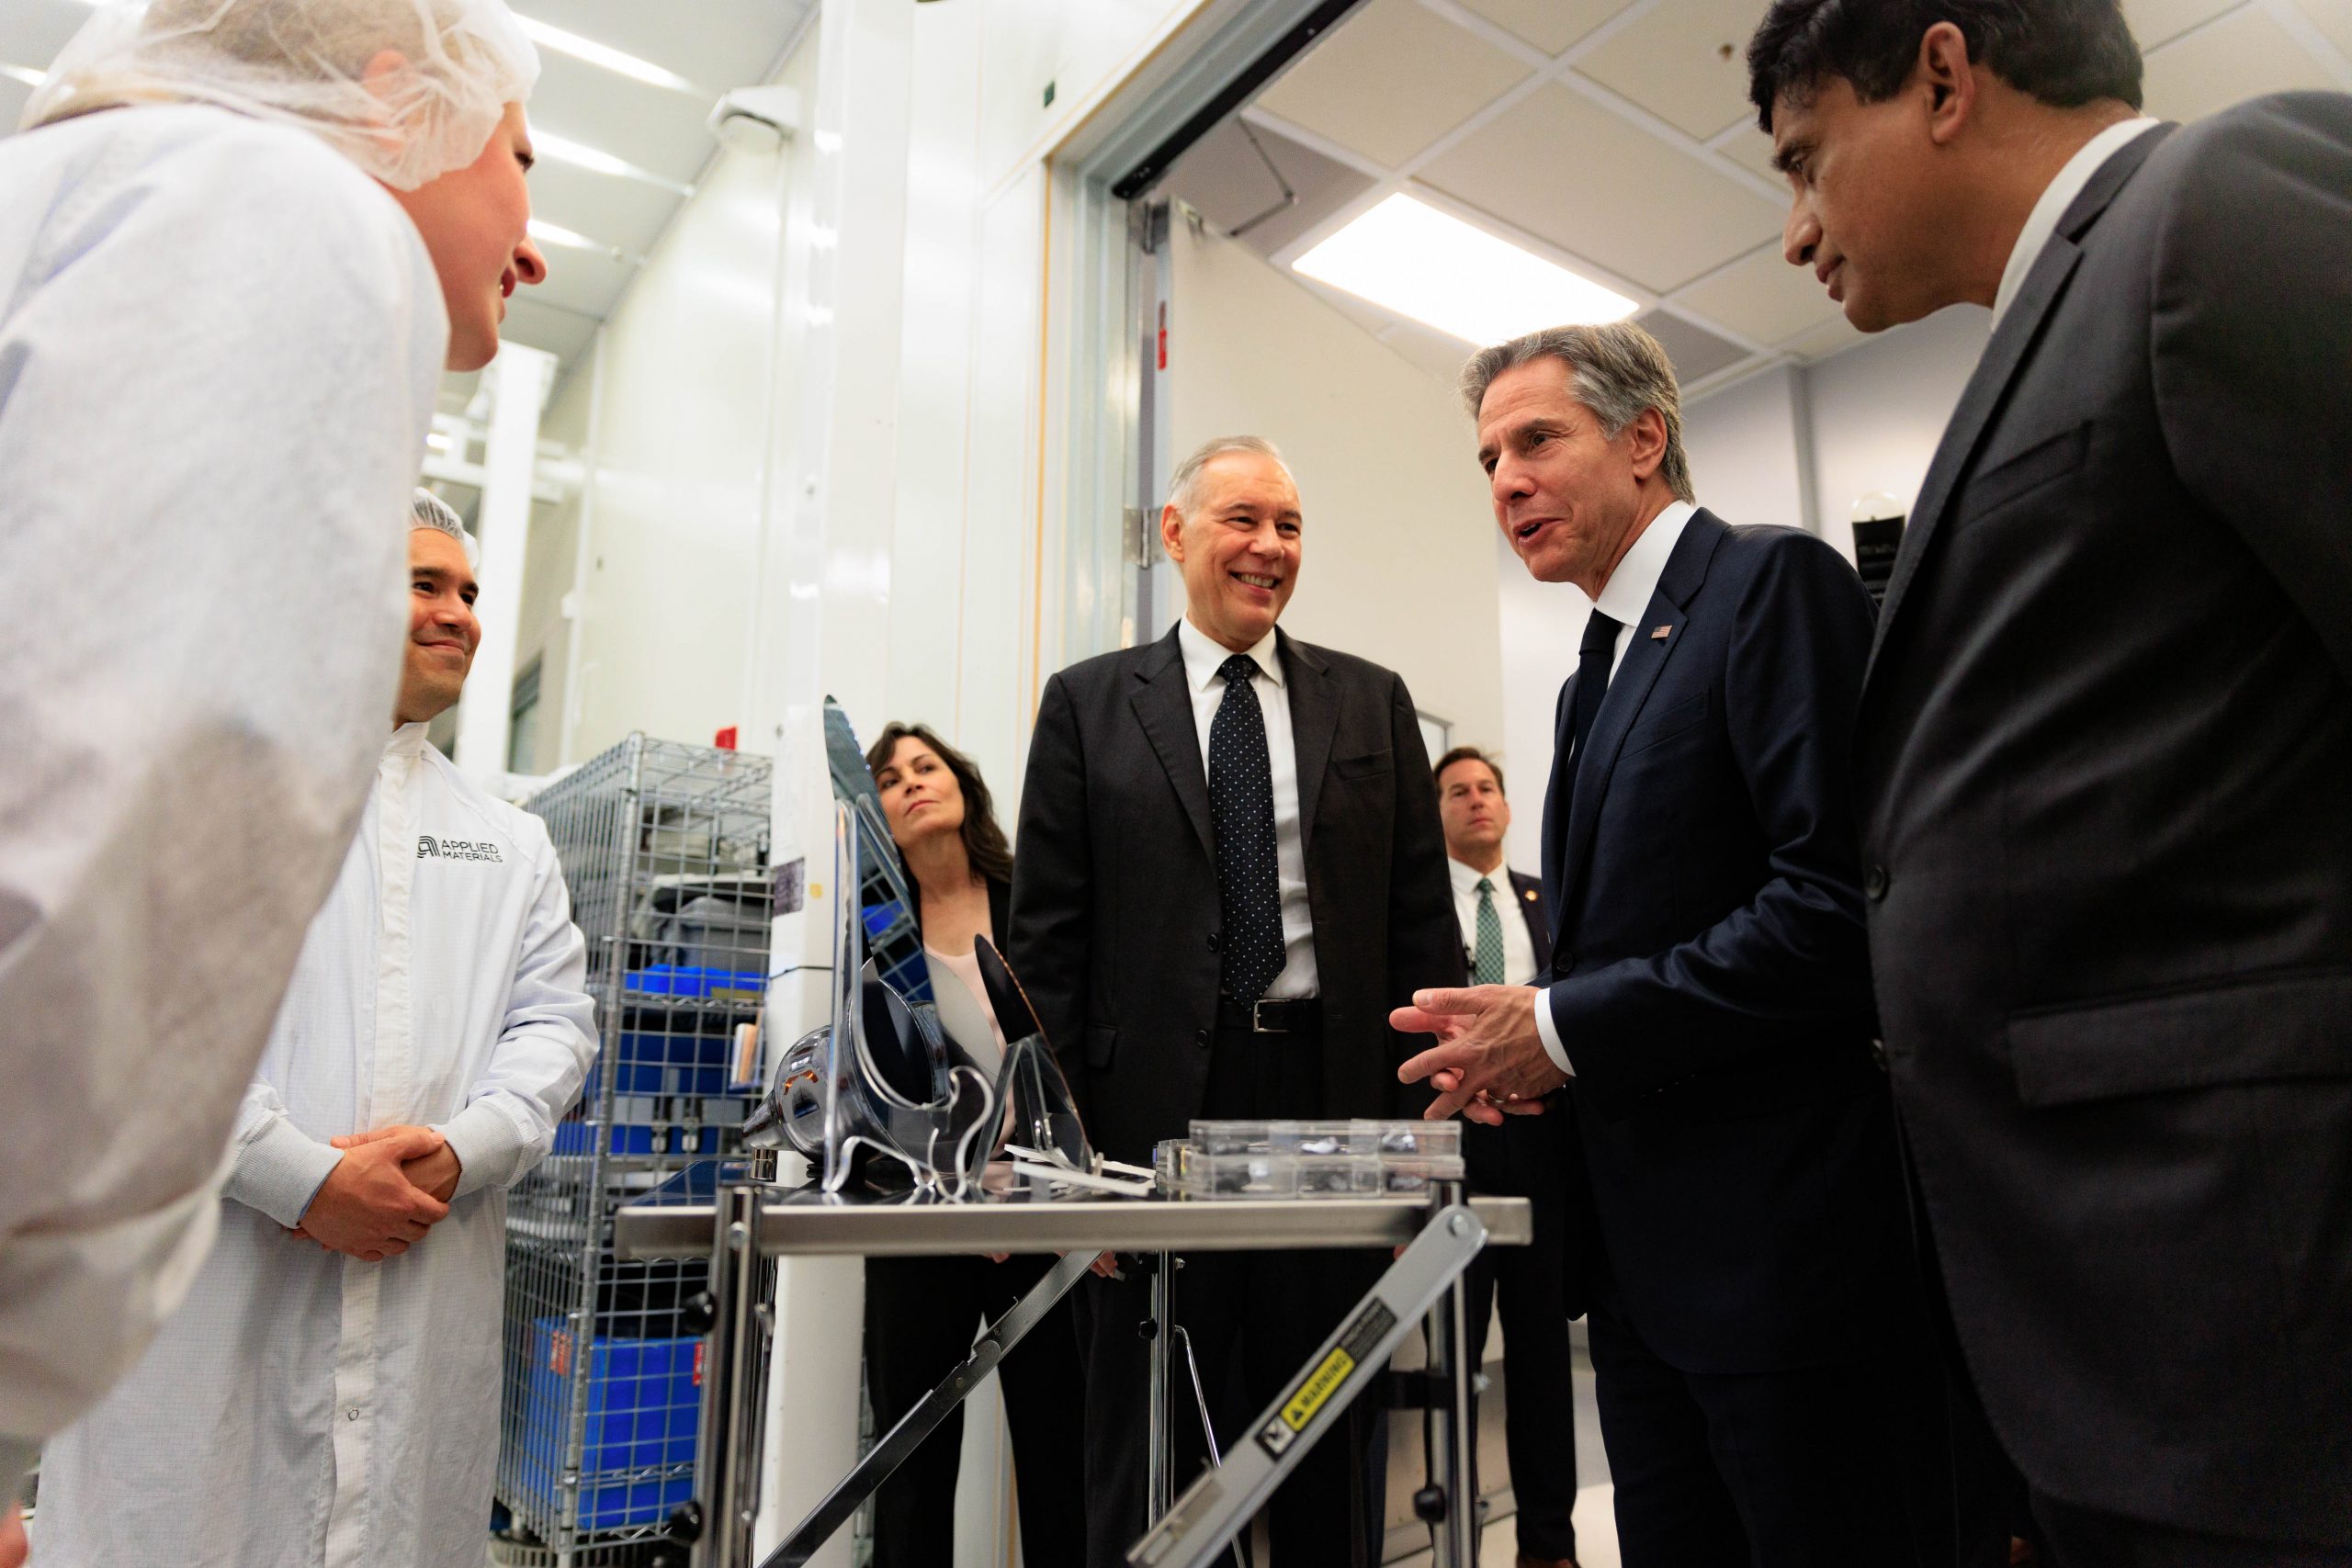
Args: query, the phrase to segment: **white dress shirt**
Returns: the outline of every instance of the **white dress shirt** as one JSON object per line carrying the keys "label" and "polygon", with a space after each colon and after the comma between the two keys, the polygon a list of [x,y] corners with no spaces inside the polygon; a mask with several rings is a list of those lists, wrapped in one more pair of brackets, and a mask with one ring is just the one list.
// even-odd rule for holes
{"label": "white dress shirt", "polygon": [[[1251,682],[1265,724],[1275,817],[1279,889],[1286,963],[1264,995],[1275,998],[1300,998],[1319,994],[1306,871],[1295,745],[1284,676],[1279,656],[1276,632],[1272,631],[1247,653],[1260,671]],[[1232,653],[1199,630],[1187,616],[1179,623],[1178,637],[1190,692],[1205,779],[1211,728],[1227,689],[1216,672]]]}
{"label": "white dress shirt", "polygon": [[215,1183],[239,1106],[304,938],[350,843],[395,697],[406,615],[406,517],[445,353],[447,325],[430,254],[392,197],[314,135],[205,106],[152,105],[93,114],[0,141],[0,1498],[27,1449],[65,1426],[131,1365],[198,1271],[220,1208]]}
{"label": "white dress shirt", "polygon": [[1464,948],[1475,969],[1479,895],[1476,886],[1482,877],[1490,879],[1492,902],[1501,927],[1504,967],[1501,985],[1528,985],[1536,979],[1536,957],[1521,896],[1513,887],[1506,863],[1499,860],[1490,871],[1483,871],[1449,857],[1448,864]]}
{"label": "white dress shirt", "polygon": [[2117,123],[2094,136],[2064,165],[2033,207],[2005,266],[1993,308],[1993,324],[1996,330],[2067,209],[2101,166],[2118,151],[2161,122],[2152,118],[2140,117]]}
{"label": "white dress shirt", "polygon": [[[1696,507],[1679,499],[1661,511],[1636,539],[1602,587],[1594,608],[1637,633],[1667,565]],[[1546,1052],[1563,1072],[1575,1076],[1546,996],[1534,1010],[1538,1030]],[[1621,632],[1617,637],[1610,667],[1611,682],[1634,639]]]}
{"label": "white dress shirt", "polygon": [[[427,744],[420,723],[393,733],[340,877],[315,920],[237,1120],[233,1166],[219,1209],[220,1238],[187,1298],[129,1376],[45,1450],[32,1553],[43,1568],[412,1568],[480,1562],[498,1449],[506,1189],[538,1163],[582,1083],[596,1044],[582,942],[544,822],[482,792]],[[403,1255],[367,1264],[288,1235],[339,1159],[332,1136],[404,1122],[436,1128],[462,1165],[447,1214]]]}

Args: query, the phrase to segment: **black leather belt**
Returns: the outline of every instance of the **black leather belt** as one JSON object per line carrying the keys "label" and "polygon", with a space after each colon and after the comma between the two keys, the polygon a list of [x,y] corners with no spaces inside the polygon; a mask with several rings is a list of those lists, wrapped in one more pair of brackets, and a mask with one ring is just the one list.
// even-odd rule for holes
{"label": "black leather belt", "polygon": [[1320,998],[1263,998],[1247,1005],[1229,998],[1220,997],[1217,1005],[1217,1027],[1222,1030],[1261,1033],[1298,1033],[1319,1029],[1322,1020]]}

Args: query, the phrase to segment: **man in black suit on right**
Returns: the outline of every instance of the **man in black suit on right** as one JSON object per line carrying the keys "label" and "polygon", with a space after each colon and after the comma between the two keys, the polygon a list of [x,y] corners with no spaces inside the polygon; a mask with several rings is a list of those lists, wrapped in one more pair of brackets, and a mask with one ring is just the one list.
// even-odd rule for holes
{"label": "man in black suit on right", "polygon": [[1785,248],[1870,332],[1967,300],[1994,309],[1993,333],[1928,470],[1893,572],[1857,720],[1858,809],[1877,998],[1907,1147],[1966,1365],[2058,1564],[2352,1564],[2352,96],[2308,92],[2252,100],[2185,129],[2139,118],[2140,58],[2114,0],[1777,0],[1749,46],[1752,96],[1793,189]]}
{"label": "man in black suit on right", "polygon": [[1550,329],[1480,353],[1463,373],[1498,525],[1535,579],[1574,584],[1594,602],[1577,669],[1563,689],[1543,841],[1544,890],[1556,947],[1540,984],[1422,991],[1391,1022],[1442,1040],[1403,1066],[1441,1091],[1426,1113],[1497,1122],[1563,1085],[1580,1155],[1568,1170],[1568,1280],[1587,1292],[1589,1337],[1624,1568],[1910,1568],[1942,1561],[1951,1489],[1930,1444],[1935,1388],[1901,1201],[1890,1092],[1874,1054],[1860,882],[1848,778],[1849,726],[1871,631],[1870,598],[1852,568],[1826,542],[1792,527],[1732,527],[1694,503],[1671,365],[1648,333],[1620,325]]}

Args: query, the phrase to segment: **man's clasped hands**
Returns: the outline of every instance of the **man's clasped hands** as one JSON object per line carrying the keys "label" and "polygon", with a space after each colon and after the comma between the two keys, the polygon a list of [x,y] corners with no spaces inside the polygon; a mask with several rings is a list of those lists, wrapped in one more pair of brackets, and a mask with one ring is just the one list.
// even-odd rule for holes
{"label": "man's clasped hands", "polygon": [[420,1125],[398,1125],[332,1138],[331,1145],[344,1155],[319,1187],[291,1235],[365,1261],[377,1262],[404,1252],[448,1213],[461,1170],[460,1161],[440,1133]]}

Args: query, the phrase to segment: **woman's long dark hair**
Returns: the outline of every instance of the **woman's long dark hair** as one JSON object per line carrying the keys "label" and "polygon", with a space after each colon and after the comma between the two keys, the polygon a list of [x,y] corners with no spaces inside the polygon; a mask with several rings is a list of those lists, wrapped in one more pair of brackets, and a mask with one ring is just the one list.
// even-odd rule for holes
{"label": "woman's long dark hair", "polygon": [[975,764],[925,725],[893,722],[888,725],[865,754],[869,770],[877,775],[890,761],[901,739],[915,739],[933,751],[956,776],[964,798],[965,812],[960,835],[974,872],[987,881],[1010,883],[1013,872],[1011,846],[994,814],[991,795]]}

